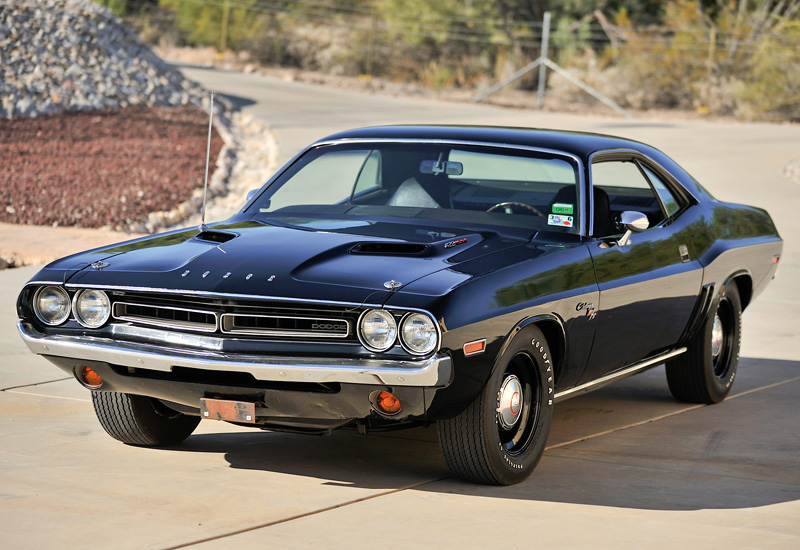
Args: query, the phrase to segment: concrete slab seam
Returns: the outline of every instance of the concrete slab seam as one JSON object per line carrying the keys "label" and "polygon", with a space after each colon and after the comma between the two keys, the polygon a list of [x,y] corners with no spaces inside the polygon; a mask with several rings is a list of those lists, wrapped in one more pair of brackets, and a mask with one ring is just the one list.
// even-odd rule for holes
{"label": "concrete slab seam", "polygon": [[64,381],[73,379],[71,377],[62,377],[64,378],[55,379],[42,382],[38,382],[30,384],[24,384],[10,387],[6,388],[0,388],[0,391],[7,391],[14,390],[22,388],[33,387],[56,382]]}
{"label": "concrete slab seam", "polygon": [[[603,460],[595,457],[603,453],[589,449],[571,449],[563,452],[573,453],[581,456],[571,456],[566,454],[554,455],[559,460],[566,460],[604,464],[619,466],[621,462],[614,460]],[[723,474],[704,472],[701,474],[707,478],[727,479],[774,485],[775,484],[787,485],[800,488],[800,484],[789,482],[778,482],[750,477],[745,477],[727,474]],[[643,465],[639,464],[625,464],[625,468],[632,469],[665,472],[680,474],[691,474],[694,472],[679,469],[675,469],[655,466],[652,464]],[[615,456],[620,456],[620,453],[614,453]],[[594,454],[596,456],[585,456]]]}
{"label": "concrete slab seam", "polygon": [[[674,416],[687,412],[708,406],[705,404],[698,404],[652,418],[590,435],[546,447],[545,451],[563,447],[620,431],[665,419]],[[766,390],[800,380],[800,376],[795,378],[775,383],[769,385],[747,391],[728,397],[727,400],[731,400],[739,397]]]}
{"label": "concrete slab seam", "polygon": [[230,537],[281,524],[338,509],[351,505],[413,489],[433,483],[450,479],[450,476],[420,482],[403,487],[352,500],[289,517],[244,528],[231,532],[163,548],[162,550],[176,550]]}
{"label": "concrete slab seam", "polygon": [[90,404],[91,400],[62,396],[51,395],[20,391],[16,390],[1,390],[4,392],[12,394],[20,395],[24,395],[49,398],[53,398],[58,399],[76,401]]}

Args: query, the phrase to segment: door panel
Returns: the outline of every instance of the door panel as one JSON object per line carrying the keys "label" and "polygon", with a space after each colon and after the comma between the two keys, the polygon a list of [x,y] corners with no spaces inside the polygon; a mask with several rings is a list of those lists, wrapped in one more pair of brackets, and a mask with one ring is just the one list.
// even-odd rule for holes
{"label": "door panel", "polygon": [[595,339],[588,366],[581,381],[586,381],[616,370],[671,346],[677,342],[688,322],[702,284],[702,267],[697,260],[682,254],[682,245],[691,250],[690,228],[682,226],[679,218],[674,224],[633,235],[629,246],[620,247],[615,244],[609,247],[599,240],[589,246],[600,292]]}

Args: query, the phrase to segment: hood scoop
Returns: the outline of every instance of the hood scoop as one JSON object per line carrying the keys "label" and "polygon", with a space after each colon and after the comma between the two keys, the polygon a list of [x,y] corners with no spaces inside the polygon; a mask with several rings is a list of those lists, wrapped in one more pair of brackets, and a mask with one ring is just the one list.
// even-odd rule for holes
{"label": "hood scoop", "polygon": [[370,255],[403,256],[422,256],[430,249],[430,245],[411,243],[383,242],[365,242],[356,244],[349,249],[349,253],[353,254]]}
{"label": "hood scoop", "polygon": [[216,230],[207,230],[209,229],[202,231],[193,237],[193,239],[216,244],[225,243],[239,236],[235,233]]}

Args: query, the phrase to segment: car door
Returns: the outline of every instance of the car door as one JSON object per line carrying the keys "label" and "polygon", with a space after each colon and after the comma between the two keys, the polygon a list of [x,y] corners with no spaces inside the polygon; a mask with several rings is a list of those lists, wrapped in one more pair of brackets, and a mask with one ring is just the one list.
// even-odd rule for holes
{"label": "car door", "polygon": [[[593,261],[599,292],[599,302],[596,306],[596,332],[588,364],[580,382],[585,382],[619,369],[671,347],[678,341],[690,319],[702,282],[702,268],[693,253],[691,234],[697,222],[691,214],[693,199],[654,162],[633,152],[616,152],[593,156],[590,182],[594,207],[593,237],[588,244]],[[620,247],[618,240],[623,235],[614,222],[623,211],[638,211],[648,216],[649,229],[632,235],[629,244]],[[608,213],[599,210],[606,209],[604,194],[607,198]],[[602,234],[614,230],[615,235]]]}

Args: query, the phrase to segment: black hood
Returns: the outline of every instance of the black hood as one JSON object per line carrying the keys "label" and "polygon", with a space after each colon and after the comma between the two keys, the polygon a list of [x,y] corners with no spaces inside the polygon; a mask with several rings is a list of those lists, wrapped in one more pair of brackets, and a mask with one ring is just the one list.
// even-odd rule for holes
{"label": "black hood", "polygon": [[[50,264],[37,279],[53,280],[58,273],[66,282],[77,285],[146,288],[194,292],[203,292],[349,302],[381,302],[381,296],[388,295],[385,283],[396,280],[404,286],[438,271],[454,268],[460,264],[513,247],[526,245],[527,240],[502,236],[492,232],[477,232],[457,229],[437,230],[411,225],[329,220],[310,220],[304,225],[278,226],[251,221],[215,226],[204,232],[194,229],[170,233],[99,249],[68,257]],[[388,238],[391,233],[403,238]]]}

